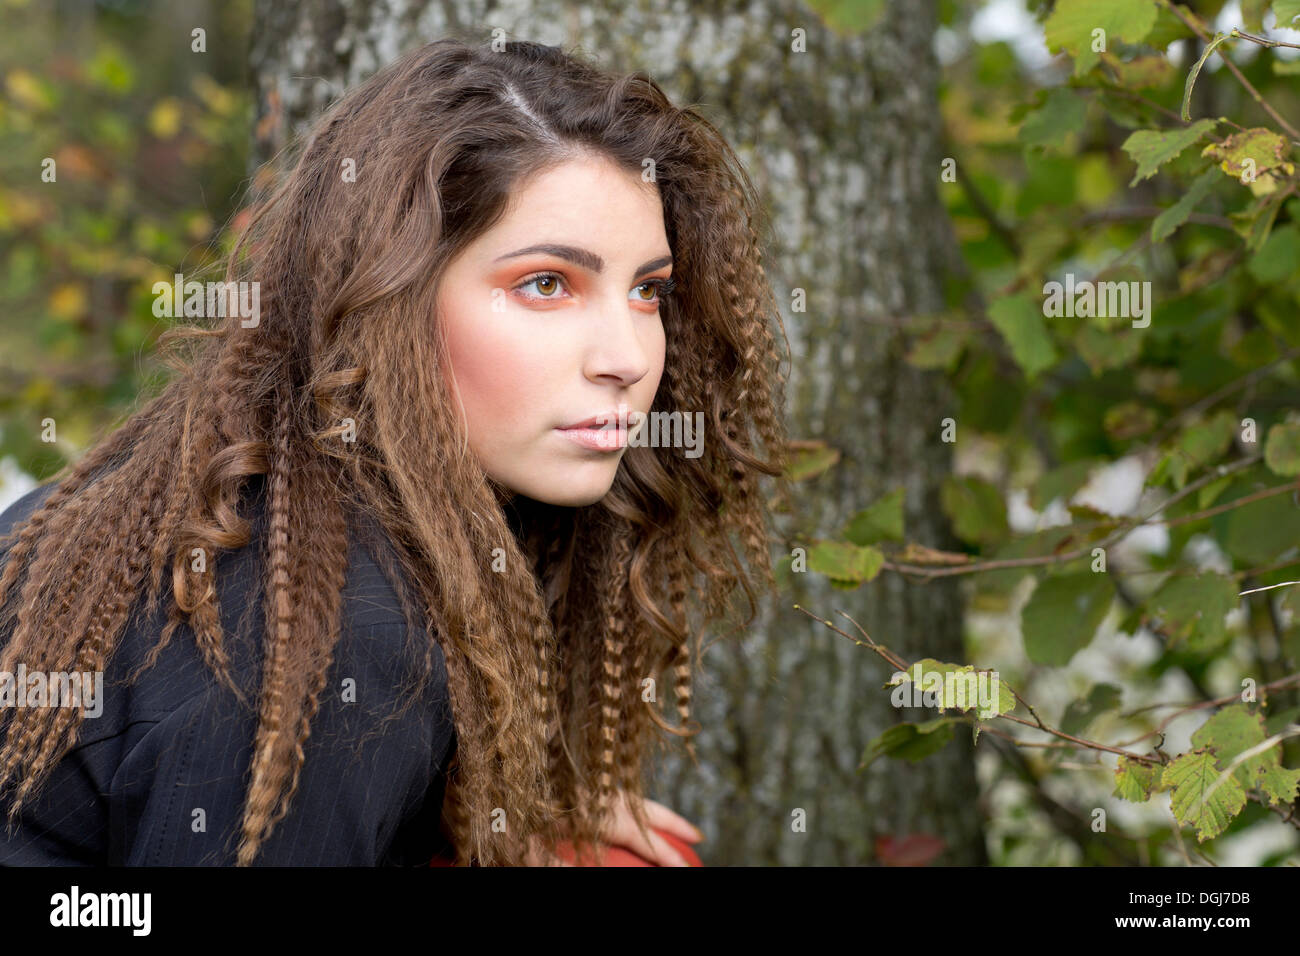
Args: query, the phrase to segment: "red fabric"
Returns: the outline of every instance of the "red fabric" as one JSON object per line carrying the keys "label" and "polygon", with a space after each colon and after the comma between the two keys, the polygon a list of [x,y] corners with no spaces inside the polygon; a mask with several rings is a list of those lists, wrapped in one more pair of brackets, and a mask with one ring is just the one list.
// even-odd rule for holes
{"label": "red fabric", "polygon": [[[607,847],[598,862],[593,862],[589,856],[581,863],[577,863],[575,851],[566,840],[557,846],[557,851],[562,860],[570,864],[586,866],[622,867],[635,866],[658,866],[624,847]],[[662,837],[686,860],[689,865],[699,867],[703,865],[700,859],[691,846],[672,833],[660,828],[651,828]],[[443,857],[434,857],[429,866],[454,866],[453,862]]]}

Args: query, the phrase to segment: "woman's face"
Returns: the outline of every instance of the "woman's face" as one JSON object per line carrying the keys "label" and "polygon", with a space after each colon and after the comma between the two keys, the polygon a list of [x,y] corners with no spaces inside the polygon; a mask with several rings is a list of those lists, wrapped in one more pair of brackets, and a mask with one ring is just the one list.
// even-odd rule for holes
{"label": "woman's face", "polygon": [[574,159],[536,176],[516,192],[504,217],[449,263],[438,293],[437,309],[446,339],[453,391],[463,410],[470,448],[488,475],[512,491],[549,504],[575,506],[595,503],[610,490],[628,437],[615,416],[605,436],[585,435],[609,444],[603,448],[585,447],[583,433],[562,429],[623,407],[628,431],[649,410],[664,370],[665,335],[659,312],[658,282],[671,276],[671,260],[657,187],[601,158]]}

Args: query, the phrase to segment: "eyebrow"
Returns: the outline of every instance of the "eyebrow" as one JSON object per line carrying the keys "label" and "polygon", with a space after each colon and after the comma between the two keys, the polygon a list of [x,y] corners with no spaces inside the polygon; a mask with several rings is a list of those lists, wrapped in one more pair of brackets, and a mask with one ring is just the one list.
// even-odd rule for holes
{"label": "eyebrow", "polygon": [[[495,261],[500,261],[532,254],[546,254],[570,261],[596,274],[601,273],[604,267],[604,260],[598,255],[583,248],[560,244],[543,243],[534,245],[497,257]],[[672,264],[673,260],[671,255],[665,255],[651,260],[641,265],[634,273],[638,275]]]}

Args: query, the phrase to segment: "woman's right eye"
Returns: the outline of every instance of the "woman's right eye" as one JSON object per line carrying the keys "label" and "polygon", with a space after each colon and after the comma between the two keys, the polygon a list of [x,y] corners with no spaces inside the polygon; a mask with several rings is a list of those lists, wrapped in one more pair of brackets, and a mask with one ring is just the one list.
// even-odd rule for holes
{"label": "woman's right eye", "polygon": [[525,298],[544,299],[550,299],[559,298],[557,294],[562,284],[561,277],[557,274],[548,272],[539,274],[525,280],[515,287],[515,291],[523,290],[529,286],[536,286],[539,294],[525,295]]}

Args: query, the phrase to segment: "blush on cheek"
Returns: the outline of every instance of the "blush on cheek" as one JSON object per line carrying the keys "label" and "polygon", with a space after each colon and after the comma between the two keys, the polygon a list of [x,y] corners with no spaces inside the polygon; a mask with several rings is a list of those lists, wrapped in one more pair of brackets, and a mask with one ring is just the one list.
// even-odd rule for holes
{"label": "blush on cheek", "polygon": [[449,310],[442,312],[446,326],[448,359],[453,371],[457,390],[471,425],[476,426],[480,437],[498,438],[517,430],[528,414],[536,415],[546,407],[547,395],[555,393],[547,375],[554,375],[555,361],[542,346],[535,329],[527,329],[509,313],[494,313],[466,308],[464,301],[453,301]]}

